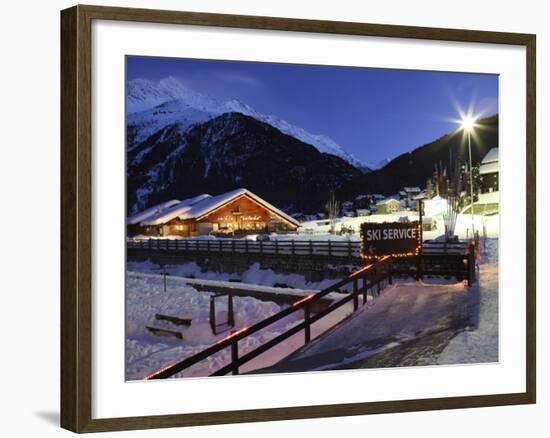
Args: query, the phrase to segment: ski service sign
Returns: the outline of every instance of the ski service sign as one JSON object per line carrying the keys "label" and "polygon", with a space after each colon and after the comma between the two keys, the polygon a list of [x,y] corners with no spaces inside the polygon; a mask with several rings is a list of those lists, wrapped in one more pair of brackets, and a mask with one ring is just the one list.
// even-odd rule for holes
{"label": "ski service sign", "polygon": [[361,224],[361,254],[363,258],[370,258],[388,255],[399,257],[414,256],[420,254],[421,242],[421,232],[419,222],[415,221],[416,222],[366,223]]}

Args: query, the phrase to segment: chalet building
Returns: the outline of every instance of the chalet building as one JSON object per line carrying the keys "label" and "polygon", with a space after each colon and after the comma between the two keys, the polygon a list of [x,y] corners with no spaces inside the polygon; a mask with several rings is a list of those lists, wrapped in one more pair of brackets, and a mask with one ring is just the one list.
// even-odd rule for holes
{"label": "chalet building", "polygon": [[129,217],[127,221],[128,235],[172,236],[192,237],[211,234],[232,236],[241,234],[295,231],[299,225],[298,221],[286,214],[258,196],[246,189],[239,189],[215,196],[204,194],[181,201],[173,200],[153,207]]}
{"label": "chalet building", "polygon": [[420,208],[423,204],[428,198],[427,192],[424,190],[418,194],[412,197],[413,201],[411,207],[413,207],[416,211],[420,212]]}
{"label": "chalet building", "polygon": [[414,198],[421,193],[421,189],[418,187],[404,187],[403,191],[405,194],[406,206],[412,208],[416,207],[416,202]]}
{"label": "chalet building", "polygon": [[486,193],[497,192],[499,189],[498,178],[499,180],[499,157],[498,148],[491,148],[482,160],[479,170],[480,180],[480,193]]}
{"label": "chalet building", "polygon": [[400,201],[397,200],[393,198],[388,198],[388,199],[381,201],[376,204],[378,214],[391,214],[396,212],[400,210],[401,206],[400,205]]}

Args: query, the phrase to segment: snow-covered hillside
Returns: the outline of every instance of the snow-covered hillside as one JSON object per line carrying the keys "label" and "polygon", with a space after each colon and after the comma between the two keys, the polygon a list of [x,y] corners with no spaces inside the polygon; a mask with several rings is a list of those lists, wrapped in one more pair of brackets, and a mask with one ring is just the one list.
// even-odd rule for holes
{"label": "snow-covered hillside", "polygon": [[387,165],[391,160],[388,158],[383,159],[378,161],[370,161],[366,163],[366,165],[369,169],[373,170],[377,170],[381,169]]}
{"label": "snow-covered hillside", "polygon": [[127,92],[127,110],[128,116],[127,123],[132,134],[128,145],[129,149],[140,143],[163,127],[179,122],[181,127],[185,128],[229,112],[238,112],[253,117],[278,129],[282,132],[317,148],[320,152],[333,154],[345,160],[354,166],[369,171],[369,166],[363,163],[346,151],[332,139],[322,134],[312,134],[303,129],[273,115],[262,114],[246,104],[236,99],[223,102],[217,100],[205,94],[197,92],[187,87],[175,78],[169,77],[156,82],[144,79],[135,79],[128,81]]}

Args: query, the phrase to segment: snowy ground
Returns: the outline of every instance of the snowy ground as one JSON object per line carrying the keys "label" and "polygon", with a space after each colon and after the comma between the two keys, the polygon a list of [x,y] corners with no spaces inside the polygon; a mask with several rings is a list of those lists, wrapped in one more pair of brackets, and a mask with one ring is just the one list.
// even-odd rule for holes
{"label": "snowy ground", "polygon": [[270,269],[262,269],[259,263],[252,264],[248,269],[241,273],[236,272],[232,273],[225,272],[209,271],[203,272],[200,266],[196,263],[192,262],[181,264],[168,264],[163,267],[150,261],[140,262],[127,261],[127,270],[137,272],[159,274],[164,268],[172,276],[220,281],[239,280],[243,283],[248,284],[272,287],[278,284],[285,284],[290,288],[306,290],[321,290],[333,284],[335,279],[328,279],[318,282],[310,282],[306,281],[304,276],[299,274],[289,274],[277,273]]}
{"label": "snowy ground", "polygon": [[[167,292],[164,292],[162,278],[157,274],[129,271],[127,275],[126,318],[126,379],[131,380],[142,379],[147,375],[167,365],[191,356],[230,334],[228,326],[226,331],[213,336],[209,322],[209,305],[211,293],[199,291],[187,283],[199,280],[190,280],[172,275],[168,279]],[[235,321],[234,331],[250,326],[282,310],[286,306],[249,297],[234,297]],[[301,321],[303,317],[302,312],[297,312],[245,339],[239,342],[239,353],[243,354],[257,347]],[[303,333],[298,333],[280,345],[263,354],[241,368],[242,373],[271,365],[303,346],[304,338]],[[175,377],[207,376],[229,362],[229,348],[180,373]],[[352,305],[342,308],[312,326],[312,335],[313,339],[349,315]],[[154,318],[157,313],[171,316],[192,317],[191,327],[178,326],[165,321],[159,321]],[[161,337],[147,331],[146,326],[168,329],[182,333],[184,339]],[[223,297],[216,300],[218,322],[227,321],[227,299]],[[269,289],[272,293],[278,290],[289,294],[289,289],[270,288],[256,285],[257,289]],[[297,295],[316,292],[312,290],[296,290],[292,290]],[[181,271],[192,270],[192,266],[181,265]],[[154,270],[154,265],[149,265],[150,270]],[[204,280],[208,283],[215,280]],[[217,274],[221,276],[230,274]]]}
{"label": "snowy ground", "polygon": [[336,327],[324,336],[300,351],[263,372],[275,372],[398,366],[408,366],[467,363],[482,363],[498,361],[498,239],[488,239],[482,250],[479,285],[469,288],[462,283],[448,284],[431,284],[411,282],[403,282],[387,288],[380,297],[369,306],[364,307],[343,324]]}
{"label": "snowy ground", "polygon": [[[360,228],[361,224],[366,222],[370,223],[397,222],[400,218],[407,217],[410,221],[419,220],[418,212],[410,211],[403,211],[392,214],[377,214],[361,217],[346,217],[335,219],[335,229],[337,232],[343,227],[353,229],[353,234],[338,235],[334,236],[329,234],[331,227],[327,220],[321,220],[302,223],[298,231],[298,236],[294,237],[291,235],[282,236],[281,238],[305,238],[309,239],[330,236],[331,239],[340,240],[347,239],[360,240]],[[499,214],[490,216],[474,215],[474,227],[482,236],[484,229],[487,237],[498,238],[499,226]],[[472,215],[458,214],[455,234],[462,238],[466,238],[469,234],[471,237],[472,219]],[[433,239],[444,234],[444,221],[442,215],[435,218],[437,226],[433,231],[424,231],[423,236],[425,240]]]}
{"label": "snowy ground", "polygon": [[479,272],[479,299],[477,303],[477,309],[473,309],[479,316],[476,322],[467,330],[457,335],[449,344],[437,359],[438,364],[475,363],[497,362],[499,356],[498,345],[498,239],[489,239],[486,243],[486,247],[482,249],[482,259]]}
{"label": "snowy ground", "polygon": [[[319,220],[301,223],[296,233],[281,234],[270,233],[270,240],[328,240],[335,241],[360,240],[360,224],[367,222],[371,223],[396,222],[405,216],[411,221],[420,219],[415,211],[402,211],[392,214],[377,214],[359,217],[344,217],[335,219],[334,228],[337,233],[343,228],[352,229],[353,233],[335,234],[330,234],[331,225],[328,220]],[[490,216],[474,215],[474,228],[481,236],[485,235],[490,238],[498,238],[499,226],[499,214]],[[463,239],[471,235],[472,223],[471,216],[467,214],[458,214],[455,234]],[[431,231],[423,231],[424,240],[431,240],[444,234],[444,221],[442,216],[435,216],[436,228]],[[152,237],[139,235],[132,238],[136,240],[153,238],[170,239],[215,240],[221,238],[213,236],[198,236],[191,238],[186,238],[179,236]],[[255,240],[258,235],[246,235],[243,239]]]}
{"label": "snowy ground", "polygon": [[[357,312],[344,324],[336,325],[351,314],[351,303],[315,324],[312,330],[313,343],[282,363],[277,363],[303,346],[303,333],[299,333],[242,368],[241,373],[262,369],[271,372],[344,368],[493,362],[498,360],[498,239],[491,238],[482,243],[478,285],[468,289],[464,284],[427,279],[425,283],[402,281],[386,289],[380,297]],[[244,284],[268,287],[283,283],[297,290],[297,294],[323,289],[335,281],[330,279],[316,283],[306,282],[302,275],[276,273],[255,263],[243,273],[202,272],[196,263],[169,265],[165,267],[170,274],[168,292],[163,292],[161,266],[148,262],[128,262],[127,301],[127,338],[126,342],[127,380],[140,379],[162,367],[196,353],[229,334],[212,335],[208,318],[210,293],[196,290],[185,277],[215,282],[225,282],[238,279]],[[236,329],[252,325],[283,309],[286,306],[249,297],[234,297]],[[286,330],[301,320],[301,313],[297,313],[238,343],[240,354],[246,353]],[[227,349],[176,376],[206,376],[230,361]],[[155,320],[155,313],[194,318],[191,327],[183,328]],[[180,331],[185,339],[181,340],[153,335],[146,330],[146,325]],[[483,220],[488,236],[496,235],[498,215],[487,218],[475,217],[477,227],[482,230]],[[470,216],[459,216],[457,230],[459,235],[466,236],[465,230],[471,226]],[[218,321],[226,317],[223,297],[218,303]],[[319,340],[319,335],[328,330],[328,334]],[[346,218],[353,220],[366,218]]]}
{"label": "snowy ground", "polygon": [[[228,330],[216,336],[212,334],[209,322],[209,311],[210,293],[198,291],[182,282],[171,279],[167,292],[163,291],[161,276],[146,276],[129,271],[127,278],[126,335],[126,379],[131,380],[140,379],[162,367],[200,351],[228,335]],[[248,297],[234,297],[234,304],[236,329],[249,326],[281,310],[282,306]],[[264,342],[292,325],[299,315],[294,315],[240,342],[240,349],[243,353]],[[186,377],[208,375],[227,363],[229,352],[225,350],[183,373]],[[179,326],[154,319],[156,313],[174,316],[192,317],[191,327]],[[180,331],[184,340],[157,336],[147,331],[146,325]],[[218,321],[226,320],[226,298],[219,298],[216,303],[218,311],[217,317]]]}

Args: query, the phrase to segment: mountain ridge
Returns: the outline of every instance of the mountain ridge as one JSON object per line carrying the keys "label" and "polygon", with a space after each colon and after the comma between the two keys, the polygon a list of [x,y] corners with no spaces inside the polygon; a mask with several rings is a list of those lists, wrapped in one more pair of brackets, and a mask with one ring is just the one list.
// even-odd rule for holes
{"label": "mountain ridge", "polygon": [[330,189],[337,189],[363,173],[338,156],[321,152],[316,148],[250,116],[236,113],[226,113],[187,129],[176,123],[163,128],[127,153],[127,213],[134,213],[170,198],[181,199],[201,193],[219,194],[240,187],[245,187],[287,212],[317,212],[326,201],[326,196]]}
{"label": "mountain ridge", "polygon": [[127,85],[127,116],[128,146],[129,150],[163,127],[178,121],[184,121],[189,128],[195,124],[207,121],[224,113],[237,112],[253,117],[274,127],[281,131],[315,147],[321,152],[331,153],[342,158],[364,172],[371,171],[369,167],[343,148],[328,136],[321,134],[313,134],[276,116],[260,113],[253,108],[237,99],[221,102],[205,94],[197,92],[186,86],[175,78],[169,77],[156,82],[145,79],[131,79]]}

